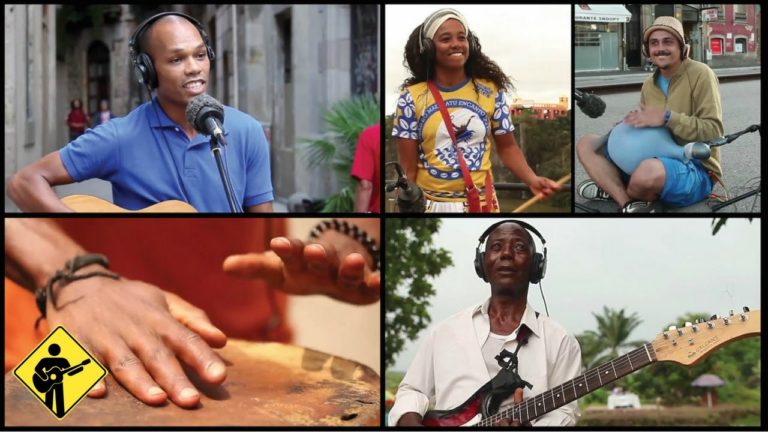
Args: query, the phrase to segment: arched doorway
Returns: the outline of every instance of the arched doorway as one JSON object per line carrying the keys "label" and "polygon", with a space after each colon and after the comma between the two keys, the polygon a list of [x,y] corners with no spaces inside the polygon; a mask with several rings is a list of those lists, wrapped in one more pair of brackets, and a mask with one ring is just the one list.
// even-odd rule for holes
{"label": "arched doorway", "polygon": [[95,41],[90,44],[87,53],[87,86],[88,92],[85,104],[86,112],[90,115],[94,113],[98,110],[98,104],[101,99],[110,99],[110,53],[108,48],[102,41]]}

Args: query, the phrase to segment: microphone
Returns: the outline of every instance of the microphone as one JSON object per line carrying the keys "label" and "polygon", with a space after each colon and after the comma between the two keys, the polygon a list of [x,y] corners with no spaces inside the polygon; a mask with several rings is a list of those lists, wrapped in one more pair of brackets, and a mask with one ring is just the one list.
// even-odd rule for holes
{"label": "microphone", "polygon": [[704,160],[708,159],[711,155],[711,151],[710,146],[704,143],[700,142],[693,142],[686,144],[683,148],[683,156],[686,161],[693,159]]}
{"label": "microphone", "polygon": [[575,99],[582,112],[592,118],[600,117],[605,111],[606,105],[602,99],[595,95],[586,93],[575,88],[574,93]]}
{"label": "microphone", "polygon": [[188,104],[186,110],[186,119],[194,128],[199,133],[212,136],[223,145],[227,145],[224,135],[224,131],[222,126],[224,119],[224,111],[223,106],[218,100],[207,94],[200,94],[192,99]]}
{"label": "microphone", "polygon": [[408,180],[402,168],[398,162],[389,162],[384,165],[394,165],[398,175],[398,180],[394,183],[390,183],[385,186],[386,192],[391,192],[398,188],[400,189],[397,198],[397,202],[398,208],[401,213],[424,213],[426,208],[426,201],[423,192],[419,186]]}

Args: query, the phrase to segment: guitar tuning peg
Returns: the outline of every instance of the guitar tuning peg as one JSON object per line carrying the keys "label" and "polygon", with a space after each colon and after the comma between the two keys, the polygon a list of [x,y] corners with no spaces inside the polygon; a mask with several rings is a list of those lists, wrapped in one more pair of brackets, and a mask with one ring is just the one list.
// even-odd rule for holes
{"label": "guitar tuning peg", "polygon": [[734,315],[734,311],[732,310],[729,311],[729,316],[733,316]]}
{"label": "guitar tuning peg", "polygon": [[685,327],[692,327],[692,323],[690,322],[686,322],[685,325]]}
{"label": "guitar tuning peg", "polygon": [[746,306],[743,307],[743,312],[745,312],[745,313],[750,311],[750,309]]}
{"label": "guitar tuning peg", "polygon": [[677,330],[677,327],[675,325],[671,325],[668,330],[670,332],[675,332],[673,331]]}
{"label": "guitar tuning peg", "polygon": [[715,314],[713,315],[708,319],[710,320],[714,320],[718,319],[718,316],[719,315]]}

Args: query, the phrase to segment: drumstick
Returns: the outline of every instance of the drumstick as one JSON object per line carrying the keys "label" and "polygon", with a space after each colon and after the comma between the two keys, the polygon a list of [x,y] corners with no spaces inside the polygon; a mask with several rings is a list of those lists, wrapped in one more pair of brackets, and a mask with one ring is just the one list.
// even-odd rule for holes
{"label": "drumstick", "polygon": [[[512,213],[518,213],[523,211],[537,202],[543,198],[543,194],[539,193],[512,211]],[[572,177],[570,173],[560,179],[556,182],[560,187],[565,183]]]}

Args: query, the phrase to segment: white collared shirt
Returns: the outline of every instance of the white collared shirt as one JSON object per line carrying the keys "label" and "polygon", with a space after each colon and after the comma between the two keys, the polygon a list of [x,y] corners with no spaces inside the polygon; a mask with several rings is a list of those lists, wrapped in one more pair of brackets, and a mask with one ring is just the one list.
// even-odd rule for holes
{"label": "white collared shirt", "polygon": [[[393,406],[389,413],[388,424],[394,426],[404,413],[415,412],[423,416],[433,401],[435,410],[445,410],[455,408],[465,401],[491,379],[481,349],[490,333],[489,298],[485,303],[468,308],[452,316],[428,330],[414,359],[398,389]],[[532,332],[526,345],[518,351],[520,377],[533,385],[532,389],[524,388],[523,397],[527,399],[576,377],[581,373],[581,352],[577,340],[558,323],[542,314],[537,318],[533,308],[528,304],[521,320]],[[577,402],[573,401],[532,421],[532,426],[562,426],[575,425],[578,408]],[[513,353],[518,344],[513,337],[502,346]]]}

